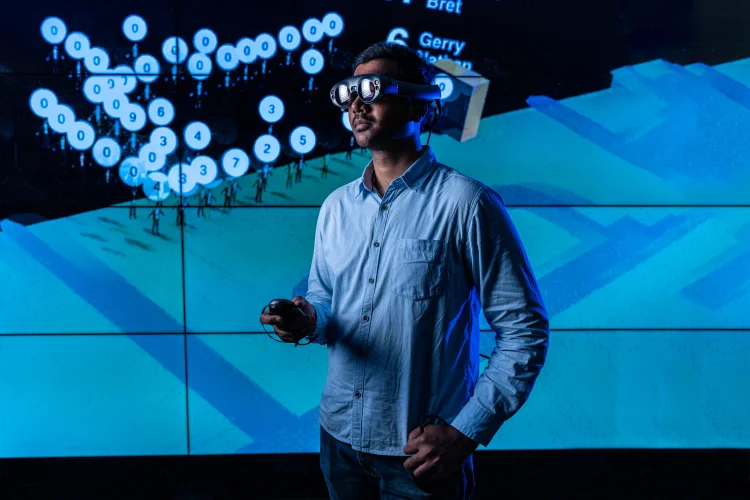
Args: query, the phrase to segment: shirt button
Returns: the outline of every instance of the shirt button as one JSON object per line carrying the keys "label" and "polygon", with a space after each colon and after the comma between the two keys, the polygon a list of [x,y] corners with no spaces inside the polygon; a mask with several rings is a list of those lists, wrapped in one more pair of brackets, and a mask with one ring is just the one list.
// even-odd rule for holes
{"label": "shirt button", "polygon": [[369,320],[369,316],[365,315],[364,314],[363,319],[364,321],[368,321]]}
{"label": "shirt button", "polygon": [[372,278],[371,277],[368,281],[370,282],[368,283],[372,283],[370,284],[374,283],[375,280]]}
{"label": "shirt button", "polygon": [[358,391],[356,391],[354,395],[355,395],[356,398],[360,398],[361,397],[361,393]]}
{"label": "shirt button", "polygon": [[380,245],[380,243],[376,241],[374,244],[375,247],[379,247]]}
{"label": "shirt button", "polygon": [[388,205],[387,204],[383,204],[381,207],[381,210],[386,210],[388,209]]}

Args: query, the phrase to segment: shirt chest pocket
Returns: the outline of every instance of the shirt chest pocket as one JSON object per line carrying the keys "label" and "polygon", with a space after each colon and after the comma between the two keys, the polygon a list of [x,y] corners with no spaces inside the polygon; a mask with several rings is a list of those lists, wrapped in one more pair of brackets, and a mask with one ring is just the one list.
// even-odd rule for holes
{"label": "shirt chest pocket", "polygon": [[446,269],[446,240],[429,240],[401,238],[398,242],[394,258],[393,290],[397,294],[413,300],[427,299],[433,297],[442,295],[444,291]]}

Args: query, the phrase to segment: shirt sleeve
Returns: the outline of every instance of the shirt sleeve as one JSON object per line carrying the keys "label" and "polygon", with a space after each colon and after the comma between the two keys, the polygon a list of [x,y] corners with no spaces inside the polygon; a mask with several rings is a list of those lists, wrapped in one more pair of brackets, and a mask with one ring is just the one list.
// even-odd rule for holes
{"label": "shirt sleeve", "polygon": [[464,266],[471,276],[484,314],[495,335],[495,345],[486,368],[478,379],[472,396],[451,424],[465,435],[482,445],[487,446],[502,424],[520,409],[527,399],[546,359],[549,337],[549,323],[547,313],[534,275],[519,236],[499,195],[485,185],[477,195],[470,210],[463,248]]}
{"label": "shirt sleeve", "polygon": [[308,280],[308,289],[305,298],[315,308],[317,319],[317,325],[315,331],[311,334],[312,342],[320,344],[328,344],[327,329],[331,314],[333,287],[329,268],[325,259],[324,242],[324,226],[328,219],[326,206],[324,202],[319,213],[317,221],[312,262]]}

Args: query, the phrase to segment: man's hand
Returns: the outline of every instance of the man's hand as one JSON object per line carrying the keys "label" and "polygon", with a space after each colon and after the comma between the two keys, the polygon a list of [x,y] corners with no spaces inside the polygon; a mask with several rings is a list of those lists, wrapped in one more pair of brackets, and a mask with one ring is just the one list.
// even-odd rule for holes
{"label": "man's hand", "polygon": [[260,322],[264,324],[272,325],[275,332],[283,342],[292,343],[296,343],[315,331],[317,322],[317,315],[314,306],[307,301],[304,297],[299,296],[295,296],[292,300],[295,306],[301,309],[305,316],[285,321],[281,316],[271,314],[269,310],[265,312],[260,316]]}
{"label": "man's hand", "polygon": [[419,426],[410,432],[408,441],[404,449],[404,453],[412,455],[404,463],[405,468],[413,471],[416,479],[425,482],[433,482],[445,478],[460,468],[463,463],[478,446],[477,442],[471,439],[452,426],[428,425],[424,427],[424,433],[420,434],[421,430]]}

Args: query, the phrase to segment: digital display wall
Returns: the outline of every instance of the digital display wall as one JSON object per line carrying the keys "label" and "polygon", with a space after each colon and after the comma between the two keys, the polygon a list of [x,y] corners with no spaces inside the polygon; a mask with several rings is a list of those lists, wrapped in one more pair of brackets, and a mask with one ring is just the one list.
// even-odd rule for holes
{"label": "digital display wall", "polygon": [[[31,0],[0,20],[0,439],[0,457],[319,452],[318,404],[328,368],[325,346],[295,347],[270,340],[257,319],[271,298],[305,295],[318,209],[331,191],[360,177],[370,157],[354,143],[348,120],[328,99],[330,86],[351,74],[352,57],[372,42],[388,40],[412,46],[433,62],[450,59],[489,83],[477,137],[461,142],[438,128],[429,141],[439,160],[500,192],[527,250],[549,312],[552,329],[548,361],[526,406],[502,427],[487,449],[750,447],[750,378],[744,366],[750,355],[750,177],[750,56],[735,47],[740,32],[723,35],[698,19],[710,8],[702,2],[665,9],[590,1],[585,10],[566,9],[564,2],[401,1],[238,4],[226,1],[96,3]],[[468,98],[460,79],[443,72],[438,78],[445,108]],[[482,354],[490,355],[495,334],[482,316]],[[723,15],[740,15],[717,5]]]}

